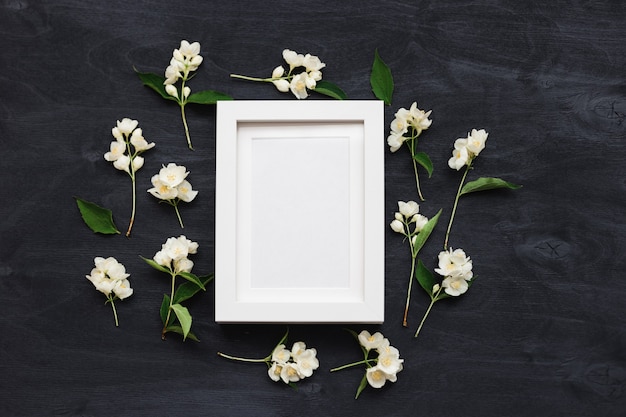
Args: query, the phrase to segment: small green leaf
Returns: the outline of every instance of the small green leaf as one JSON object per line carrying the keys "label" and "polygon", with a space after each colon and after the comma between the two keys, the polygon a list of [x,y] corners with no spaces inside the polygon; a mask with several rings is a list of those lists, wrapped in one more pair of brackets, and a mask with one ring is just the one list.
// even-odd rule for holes
{"label": "small green leaf", "polygon": [[223,93],[211,90],[204,90],[191,94],[187,99],[187,103],[206,104],[214,104],[218,101],[223,100],[234,100],[231,96]]}
{"label": "small green leaf", "polygon": [[376,48],[370,78],[370,82],[373,92],[378,99],[383,100],[386,105],[391,105],[394,86],[393,78],[389,68],[380,57]]}
{"label": "small green leaf", "polygon": [[[198,292],[199,292],[201,288],[193,282],[187,281],[178,286],[175,292],[173,302],[178,304],[190,298]],[[205,276],[199,277],[205,287],[213,278],[213,274]]]}
{"label": "small green leaf", "polygon": [[503,180],[499,178],[487,177],[482,177],[478,179],[467,183],[463,187],[461,191],[460,195],[462,195],[474,192],[487,190],[504,188],[511,189],[517,189],[523,187],[520,185],[514,184]]}
{"label": "small green leaf", "polygon": [[170,302],[170,298],[169,295],[165,294],[160,308],[160,316],[163,324],[166,325],[167,314],[169,309]]}
{"label": "small green leaf", "polygon": [[171,271],[168,269],[160,265],[153,260],[151,259],[145,258],[141,256],[139,257],[142,259],[149,265],[155,269],[159,271],[171,274]]}
{"label": "small green leaf", "polygon": [[178,319],[181,325],[182,329],[183,340],[187,339],[192,323],[192,318],[187,308],[179,304],[173,304],[171,307]]}
{"label": "small green leaf", "polygon": [[413,244],[413,249],[416,255],[424,245],[427,239],[428,239],[437,223],[440,216],[442,212],[441,208],[434,217],[430,218],[428,222],[424,226],[421,231],[417,235],[415,241]]}
{"label": "small green leaf", "polygon": [[77,197],[74,197],[82,217],[87,226],[95,233],[108,234],[120,234],[120,232],[114,224],[111,210],[101,207],[96,204]]}
{"label": "small green leaf", "polygon": [[202,290],[206,290],[206,289],[201,279],[194,274],[187,272],[179,272],[178,275],[200,287]]}
{"label": "small green leaf", "polygon": [[317,82],[314,91],[321,94],[340,100],[348,99],[346,93],[340,88],[336,85],[327,81],[322,80]]}
{"label": "small green leaf", "polygon": [[367,387],[368,383],[366,375],[365,373],[360,383],[355,396],[355,399],[358,399],[359,396],[363,390]]}
{"label": "small green leaf", "polygon": [[[171,332],[179,334],[184,336],[184,332],[182,328],[178,325],[172,325],[167,327],[166,326],[165,332]],[[199,342],[199,340],[196,335],[192,332],[190,332],[192,331],[188,332],[186,338],[190,339],[194,341]]]}
{"label": "small green leaf", "polygon": [[432,290],[434,285],[439,282],[435,279],[431,271],[428,270],[422,262],[421,260],[418,260],[418,264],[415,273],[415,277],[424,290],[430,295],[432,299],[433,294]]}
{"label": "small green leaf", "polygon": [[429,178],[432,176],[433,170],[433,164],[431,160],[428,155],[424,152],[417,152],[413,157],[416,162],[420,165],[427,170]]}
{"label": "small green leaf", "polygon": [[137,74],[144,85],[150,88],[159,94],[163,98],[168,100],[177,101],[177,99],[171,96],[166,92],[164,82],[165,78],[156,74],[152,73],[144,73],[140,72],[135,69],[136,74]]}

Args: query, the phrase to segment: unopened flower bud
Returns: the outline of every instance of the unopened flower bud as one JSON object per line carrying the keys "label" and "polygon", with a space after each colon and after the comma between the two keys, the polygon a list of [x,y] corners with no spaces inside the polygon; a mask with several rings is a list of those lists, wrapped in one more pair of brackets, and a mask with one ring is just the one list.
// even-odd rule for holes
{"label": "unopened flower bud", "polygon": [[285,71],[283,67],[282,66],[278,66],[273,70],[272,74],[272,78],[279,78],[283,76]]}
{"label": "unopened flower bud", "polygon": [[391,222],[390,226],[394,232],[400,233],[404,233],[404,224],[400,221],[396,219]]}
{"label": "unopened flower bud", "polygon": [[186,86],[183,89],[183,96],[185,99],[188,98],[191,92],[191,91],[190,87]]}
{"label": "unopened flower bud", "polygon": [[165,88],[166,92],[171,96],[178,98],[178,91],[176,87],[173,85],[169,84],[165,86]]}

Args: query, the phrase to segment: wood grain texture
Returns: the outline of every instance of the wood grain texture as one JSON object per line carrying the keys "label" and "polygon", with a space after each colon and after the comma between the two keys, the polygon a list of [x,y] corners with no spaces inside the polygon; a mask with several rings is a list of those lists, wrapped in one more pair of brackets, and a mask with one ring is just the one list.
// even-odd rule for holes
{"label": "wood grain texture", "polygon": [[[0,415],[7,416],[215,416],[412,415],[435,416],[623,416],[626,409],[626,287],[624,253],[626,249],[626,142],[626,6],[621,1],[362,1],[324,2],[187,1],[1,0],[0,5],[0,138],[4,176],[0,209]],[[477,281],[466,296],[436,304],[418,341],[411,337],[428,303],[426,294],[414,290],[408,330],[400,327],[410,263],[407,244],[389,229],[386,234],[386,324],[367,328],[384,332],[406,361],[397,383],[379,390],[368,388],[356,402],[353,398],[362,370],[329,374],[328,369],[360,358],[359,348],[341,326],[292,325],[290,341],[302,340],[318,349],[321,368],[295,390],[269,381],[264,365],[240,364],[217,358],[216,351],[251,357],[264,357],[284,333],[284,326],[221,326],[214,323],[213,288],[187,303],[201,343],[182,342],[174,336],[161,342],[158,309],[169,280],[142,262],[138,256],[152,257],[167,237],[183,234],[200,243],[194,273],[210,273],[214,266],[215,109],[189,105],[188,116],[195,152],[187,151],[177,107],[142,86],[132,69],[162,73],[180,39],[201,42],[204,61],[191,85],[195,89],[217,89],[240,99],[294,99],[264,85],[229,79],[230,72],[265,77],[280,63],[283,47],[319,55],[326,64],[324,78],[342,87],[351,99],[372,99],[368,77],[376,47],[393,72],[396,88],[392,105],[384,110],[388,123],[396,110],[417,101],[421,108],[432,109],[433,126],[420,138],[420,148],[432,157],[436,173],[423,181],[422,213],[431,216],[441,207],[445,214],[420,256],[431,269],[440,247],[460,174],[446,167],[454,140],[474,128],[485,128],[491,135],[470,176],[498,176],[525,186],[516,192],[488,192],[462,197],[450,245],[464,248],[473,260]],[[112,209],[118,226],[125,229],[130,211],[130,180],[104,160],[116,119],[137,118],[147,139],[157,142],[138,175],[138,213],[132,238],[96,236],[83,225],[72,197],[76,195]],[[187,166],[200,197],[181,208],[186,228],[180,229],[171,206],[160,205],[143,190],[150,188],[150,176],[169,161]],[[115,329],[109,306],[84,277],[92,269],[94,256],[114,256],[128,268],[136,294],[119,304],[120,327]],[[386,152],[386,219],[381,219],[381,228],[391,221],[397,201],[417,198],[408,154]]]}

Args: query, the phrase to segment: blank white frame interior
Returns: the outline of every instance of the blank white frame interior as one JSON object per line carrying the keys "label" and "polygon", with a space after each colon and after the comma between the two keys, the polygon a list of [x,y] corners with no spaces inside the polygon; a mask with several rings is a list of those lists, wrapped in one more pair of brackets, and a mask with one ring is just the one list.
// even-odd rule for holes
{"label": "blank white frame interior", "polygon": [[216,154],[215,321],[225,323],[382,323],[384,319],[384,159],[383,105],[381,101],[219,101],[217,106]]}

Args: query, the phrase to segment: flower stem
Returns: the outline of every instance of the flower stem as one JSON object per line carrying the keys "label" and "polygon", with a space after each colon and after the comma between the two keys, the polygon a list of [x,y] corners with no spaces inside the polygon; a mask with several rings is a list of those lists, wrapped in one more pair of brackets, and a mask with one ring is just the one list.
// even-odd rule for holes
{"label": "flower stem", "polygon": [[233,78],[241,79],[245,80],[254,81],[267,82],[271,82],[272,80],[272,78],[263,78],[251,77],[242,75],[234,74],[230,74],[230,77]]}
{"label": "flower stem", "polygon": [[360,361],[351,363],[341,366],[331,369],[330,372],[334,372],[338,371],[352,367],[363,364],[369,364],[369,362],[374,361],[376,360],[374,359],[365,359]]}
{"label": "flower stem", "polygon": [[266,363],[268,362],[268,358],[257,359],[253,359],[237,357],[229,355],[219,352],[217,352],[218,356],[224,357],[224,358],[232,360],[245,362],[258,363]]}
{"label": "flower stem", "polygon": [[182,122],[183,122],[185,133],[188,146],[190,150],[194,150],[191,143],[189,131],[188,126],[186,119],[185,108],[185,103],[180,103]]}
{"label": "flower stem", "polygon": [[181,227],[182,228],[184,228],[183,222],[178,208],[178,202],[174,203],[173,204],[174,208]]}
{"label": "flower stem", "polygon": [[131,153],[130,144],[128,138],[126,143],[128,154],[130,155],[129,174],[132,184],[132,207],[130,219],[128,228],[126,233],[126,237],[130,237],[130,236],[134,222],[135,215],[136,209],[136,183],[135,178],[134,159],[136,154]]}
{"label": "flower stem", "polygon": [[171,315],[174,295],[175,291],[175,284],[176,274],[173,272],[171,272],[171,290],[170,301],[167,314],[162,332],[162,340],[166,340],[165,334],[167,331],[167,329]]}
{"label": "flower stem", "polygon": [[416,183],[418,195],[421,201],[425,201],[425,200],[422,194],[420,184],[418,173],[416,160],[413,157],[413,164],[415,176]]}
{"label": "flower stem", "polygon": [[111,304],[114,316],[115,322],[115,326],[118,327],[119,327],[118,317],[117,314],[115,305],[113,299],[113,298],[109,293],[109,295],[108,297]]}
{"label": "flower stem", "polygon": [[436,294],[431,298],[431,302],[419,325],[414,337],[417,338],[423,326],[425,321],[438,297],[443,287],[440,287]]}
{"label": "flower stem", "polygon": [[460,182],[455,199],[451,215],[446,233],[443,248],[444,246],[444,250],[447,250],[448,246],[449,235],[451,230],[459,199],[464,182],[469,171],[471,166],[472,160],[468,164]]}
{"label": "flower stem", "polygon": [[413,245],[410,241],[412,256],[411,272],[410,274],[407,295],[405,308],[403,320],[403,327],[408,327],[407,319],[410,301],[413,279],[414,279],[415,263],[417,254],[413,254]]}

